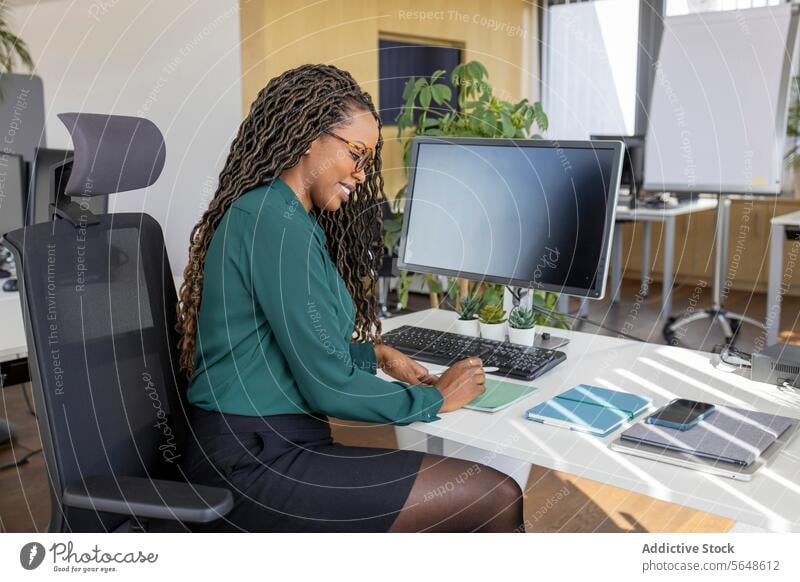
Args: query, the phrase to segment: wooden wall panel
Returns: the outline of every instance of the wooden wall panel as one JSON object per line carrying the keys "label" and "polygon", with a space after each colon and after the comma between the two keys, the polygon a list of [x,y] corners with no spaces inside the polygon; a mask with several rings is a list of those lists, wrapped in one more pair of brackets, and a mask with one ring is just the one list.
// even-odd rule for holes
{"label": "wooden wall panel", "polygon": [[[248,111],[252,101],[269,79],[286,70],[305,63],[328,63],[350,71],[362,87],[378,100],[378,39],[381,34],[402,35],[462,43],[465,48],[465,60],[478,59],[486,65],[497,95],[513,100],[529,95],[532,81],[530,45],[536,42],[537,28],[536,13],[530,2],[521,0],[332,0],[325,2],[306,0],[241,0],[242,37],[243,101],[244,111]],[[401,148],[393,125],[385,128],[383,133],[386,144],[383,160],[387,195],[392,197],[405,182]]]}

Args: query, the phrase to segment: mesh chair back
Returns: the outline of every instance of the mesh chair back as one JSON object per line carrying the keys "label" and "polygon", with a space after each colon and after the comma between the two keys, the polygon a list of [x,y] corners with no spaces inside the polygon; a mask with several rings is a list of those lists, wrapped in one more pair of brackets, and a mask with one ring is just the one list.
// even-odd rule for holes
{"label": "mesh chair back", "polygon": [[5,235],[16,257],[38,421],[48,468],[52,499],[51,531],[111,531],[125,521],[125,517],[64,508],[61,503],[62,490],[71,483],[96,475],[123,475],[175,479],[178,473],[177,466],[187,425],[183,401],[187,381],[177,370],[176,295],[160,225],[146,213],[102,214],[97,225],[77,229],[66,220],[34,225]]}

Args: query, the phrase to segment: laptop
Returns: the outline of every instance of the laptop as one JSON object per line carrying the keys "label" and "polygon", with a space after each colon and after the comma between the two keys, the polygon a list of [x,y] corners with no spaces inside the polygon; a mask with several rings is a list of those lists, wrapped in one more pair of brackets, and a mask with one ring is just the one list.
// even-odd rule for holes
{"label": "laptop", "polygon": [[723,458],[714,458],[698,456],[684,451],[667,449],[663,447],[625,439],[620,437],[610,443],[609,448],[615,451],[678,466],[684,467],[740,481],[750,481],[753,477],[762,467],[769,466],[780,453],[794,438],[800,423],[794,421],[789,427],[749,464],[735,463]]}

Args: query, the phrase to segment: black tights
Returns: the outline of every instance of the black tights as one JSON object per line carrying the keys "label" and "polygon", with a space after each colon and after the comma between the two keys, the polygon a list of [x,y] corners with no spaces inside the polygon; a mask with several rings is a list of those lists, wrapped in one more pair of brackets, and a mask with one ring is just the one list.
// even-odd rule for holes
{"label": "black tights", "polygon": [[514,479],[483,464],[429,454],[425,454],[414,484],[407,500],[390,531],[395,532],[523,532],[523,513],[522,492]]}

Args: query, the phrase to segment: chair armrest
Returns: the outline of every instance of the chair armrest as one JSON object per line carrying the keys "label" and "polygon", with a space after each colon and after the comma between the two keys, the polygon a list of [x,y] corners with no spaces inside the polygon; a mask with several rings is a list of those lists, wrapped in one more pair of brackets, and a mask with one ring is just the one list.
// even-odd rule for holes
{"label": "chair armrest", "polygon": [[229,490],[220,488],[175,481],[171,481],[125,476],[95,476],[71,484],[65,488],[62,497],[63,503],[70,507],[110,513],[190,523],[210,523],[228,514],[233,506],[233,496]]}

